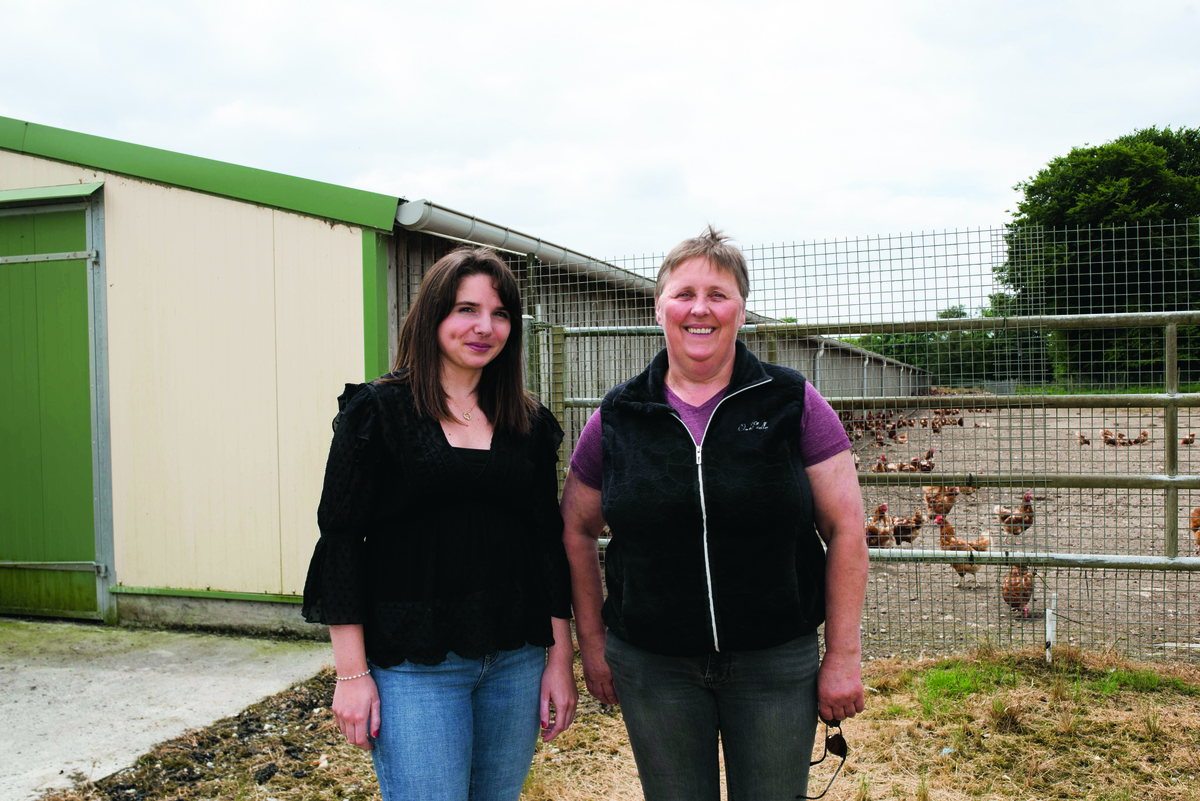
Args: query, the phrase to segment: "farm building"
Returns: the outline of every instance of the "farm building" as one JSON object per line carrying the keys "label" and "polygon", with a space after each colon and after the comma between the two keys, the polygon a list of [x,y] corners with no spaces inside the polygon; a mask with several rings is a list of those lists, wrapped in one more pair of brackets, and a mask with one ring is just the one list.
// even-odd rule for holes
{"label": "farm building", "polygon": [[[437,205],[347,188],[0,117],[0,401],[4,480],[0,484],[0,613],[302,630],[297,604],[317,532],[315,515],[336,401],[343,385],[386,373],[402,320],[428,266],[463,240],[492,245],[510,253],[533,324],[527,343],[531,385],[565,422],[570,447],[595,399],[613,384],[635,373],[662,344],[653,326],[652,279]],[[804,370],[830,395],[916,393],[923,379],[909,367],[818,336],[781,340],[766,330],[774,322],[760,316],[746,340],[761,354]],[[595,333],[616,326],[643,328],[622,339]]]}

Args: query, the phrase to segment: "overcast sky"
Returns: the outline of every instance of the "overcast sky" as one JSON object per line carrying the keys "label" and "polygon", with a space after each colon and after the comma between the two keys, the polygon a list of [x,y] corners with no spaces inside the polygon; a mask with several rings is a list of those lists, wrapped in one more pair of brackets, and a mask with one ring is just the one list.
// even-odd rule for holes
{"label": "overcast sky", "polygon": [[1200,127],[1200,3],[1169,0],[1150,2],[704,2],[399,2],[73,2],[0,0],[2,26],[0,115],[448,206],[601,258],[663,251],[712,222],[748,245],[1002,225],[1016,204],[1014,185],[1075,145],[1098,144],[1147,125]]}

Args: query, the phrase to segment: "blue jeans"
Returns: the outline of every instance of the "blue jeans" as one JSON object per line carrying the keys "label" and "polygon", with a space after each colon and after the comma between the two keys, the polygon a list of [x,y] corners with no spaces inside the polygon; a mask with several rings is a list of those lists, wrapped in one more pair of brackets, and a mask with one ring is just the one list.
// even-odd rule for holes
{"label": "blue jeans", "polygon": [[369,665],[381,700],[380,727],[372,753],[383,801],[517,801],[529,770],[540,729],[540,685],[547,649],[528,645],[519,650],[494,652],[481,659],[467,660],[451,652],[444,663],[428,667],[407,662],[388,668]]}
{"label": "blue jeans", "polygon": [[721,801],[717,736],[724,752],[728,801],[790,801],[806,794],[809,767],[817,724],[816,689],[819,655],[817,635],[807,635],[777,647],[758,651],[721,652],[699,657],[673,657],[657,655],[632,646],[610,633],[606,641],[606,660],[611,670],[646,801]]}

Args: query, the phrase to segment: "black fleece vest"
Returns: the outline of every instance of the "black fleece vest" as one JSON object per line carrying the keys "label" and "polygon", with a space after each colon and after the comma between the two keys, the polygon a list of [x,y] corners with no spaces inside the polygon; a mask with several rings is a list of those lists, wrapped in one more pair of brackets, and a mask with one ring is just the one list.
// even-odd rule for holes
{"label": "black fleece vest", "polygon": [[666,350],[661,351],[643,374],[610,390],[601,405],[603,447],[602,510],[613,536],[604,556],[608,596],[602,613],[611,633],[640,648],[663,655],[696,656],[716,651],[762,650],[814,632],[824,619],[825,552],[814,527],[812,493],[800,456],[805,377],[793,370],[760,362],[738,341],[733,375],[727,393],[714,412],[701,443],[696,443],[678,414],[665,401]]}

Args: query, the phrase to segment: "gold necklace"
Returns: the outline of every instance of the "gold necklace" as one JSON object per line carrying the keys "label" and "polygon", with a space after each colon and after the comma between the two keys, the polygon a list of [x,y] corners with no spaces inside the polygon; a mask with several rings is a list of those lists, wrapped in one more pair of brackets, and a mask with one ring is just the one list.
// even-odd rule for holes
{"label": "gold necklace", "polygon": [[447,395],[447,399],[450,400],[451,404],[457,407],[459,412],[465,421],[469,422],[472,420],[471,413],[474,412],[478,405],[478,399],[469,412],[463,412],[461,406],[453,401],[454,400]]}

